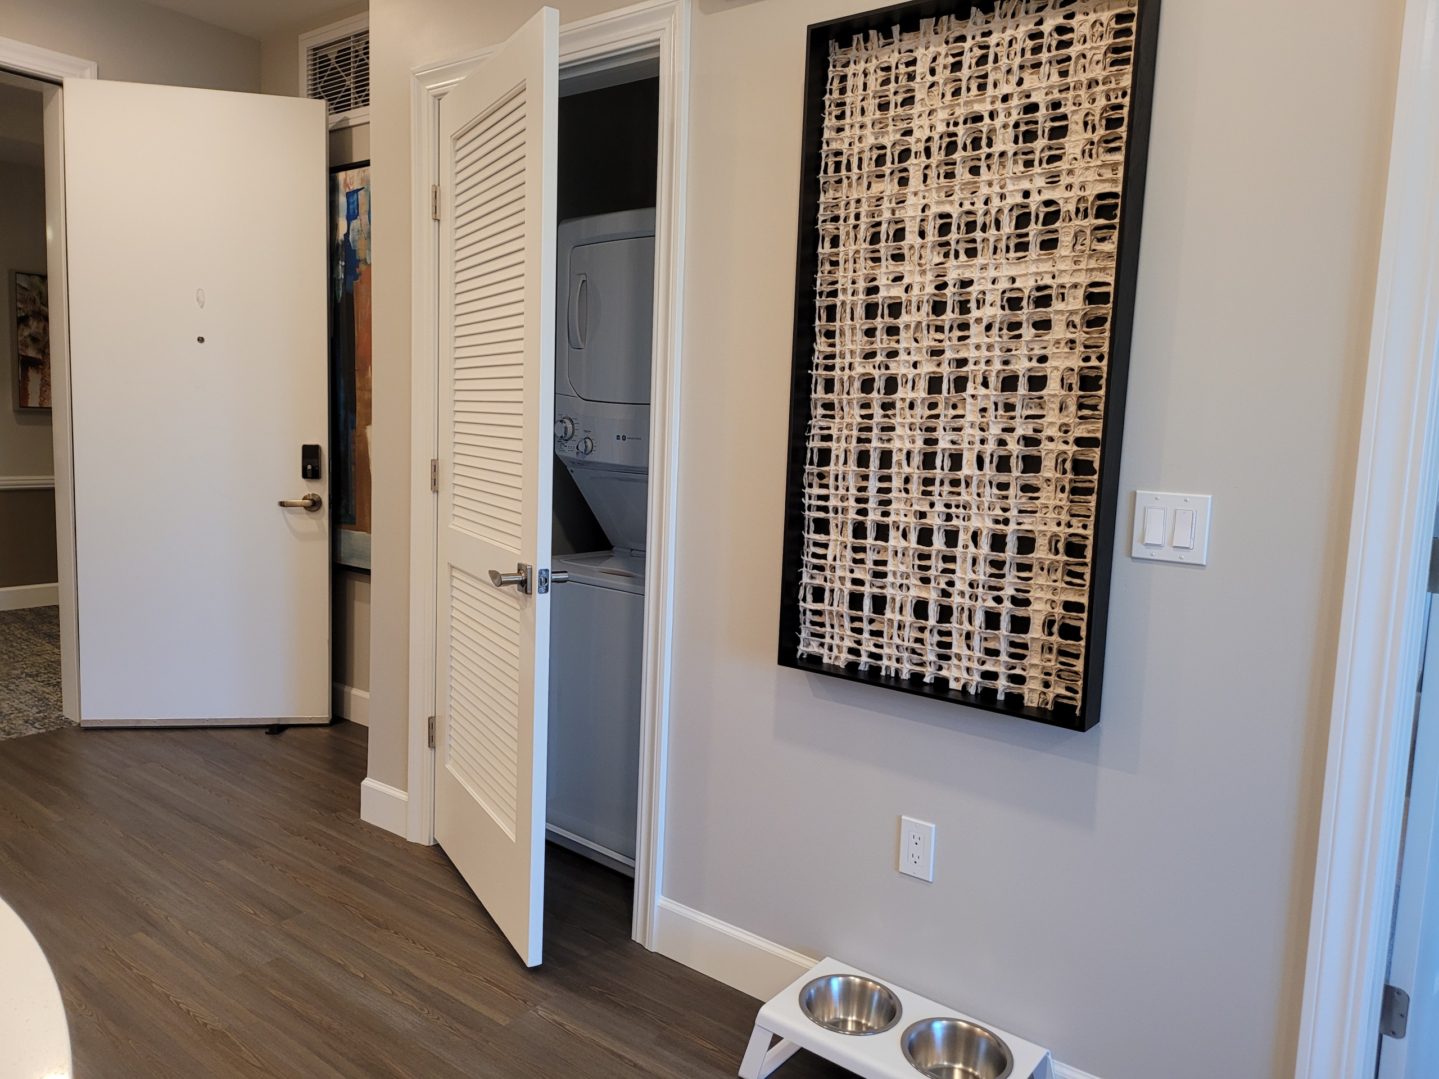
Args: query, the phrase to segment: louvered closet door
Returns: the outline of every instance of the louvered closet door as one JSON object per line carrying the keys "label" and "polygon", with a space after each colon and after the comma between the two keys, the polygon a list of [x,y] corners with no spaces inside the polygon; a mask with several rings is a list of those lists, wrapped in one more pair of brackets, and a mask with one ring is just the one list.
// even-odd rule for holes
{"label": "louvered closet door", "polygon": [[540,571],[549,568],[553,399],[556,120],[558,95],[558,13],[547,7],[529,21],[482,69],[453,88],[442,102],[442,320],[438,616],[436,837],[526,964],[537,965],[542,951],[549,607]]}

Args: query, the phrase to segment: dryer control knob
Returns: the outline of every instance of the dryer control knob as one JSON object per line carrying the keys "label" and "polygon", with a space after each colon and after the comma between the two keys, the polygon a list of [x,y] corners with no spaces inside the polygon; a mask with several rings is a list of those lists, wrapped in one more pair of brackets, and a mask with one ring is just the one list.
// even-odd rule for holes
{"label": "dryer control knob", "polygon": [[556,437],[562,441],[567,441],[572,438],[575,432],[575,425],[573,420],[569,417],[562,417],[555,422],[554,429]]}
{"label": "dryer control knob", "polygon": [[589,455],[594,451],[595,445],[592,437],[586,436],[580,440],[577,448],[580,455]]}

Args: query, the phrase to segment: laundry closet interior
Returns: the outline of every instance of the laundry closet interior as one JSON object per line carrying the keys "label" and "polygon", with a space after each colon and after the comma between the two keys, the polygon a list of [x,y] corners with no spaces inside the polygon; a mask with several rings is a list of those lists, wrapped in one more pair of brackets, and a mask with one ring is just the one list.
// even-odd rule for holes
{"label": "laundry closet interior", "polygon": [[556,302],[552,571],[557,585],[552,591],[547,782],[547,839],[632,878],[634,873],[639,785],[649,469],[659,92],[658,61],[646,59],[591,72],[562,72],[558,133],[558,234]]}

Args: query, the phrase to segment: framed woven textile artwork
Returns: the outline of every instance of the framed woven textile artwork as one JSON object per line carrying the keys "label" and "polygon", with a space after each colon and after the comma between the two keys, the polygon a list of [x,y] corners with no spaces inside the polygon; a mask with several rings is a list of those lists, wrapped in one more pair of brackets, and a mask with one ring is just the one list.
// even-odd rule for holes
{"label": "framed woven textile artwork", "polygon": [[781,664],[1080,730],[1099,722],[1105,626],[1158,13],[1158,0],[995,0],[913,3],[809,28],[779,655]]}

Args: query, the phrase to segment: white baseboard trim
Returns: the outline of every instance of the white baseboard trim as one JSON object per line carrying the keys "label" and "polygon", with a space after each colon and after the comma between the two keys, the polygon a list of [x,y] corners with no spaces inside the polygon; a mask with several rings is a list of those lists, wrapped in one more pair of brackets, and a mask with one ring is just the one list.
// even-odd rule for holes
{"label": "white baseboard trim", "polygon": [[59,583],[45,583],[41,584],[14,586],[0,588],[0,611],[4,611],[58,605],[59,599]]}
{"label": "white baseboard trim", "polygon": [[655,951],[760,1000],[766,1000],[808,970],[817,960],[662,896],[657,901],[655,928]]}
{"label": "white baseboard trim", "polygon": [[[655,951],[762,1001],[768,999],[806,972],[817,960],[662,896],[657,901]],[[1052,1079],[1098,1079],[1084,1071],[1053,1061]]]}
{"label": "white baseboard trim", "polygon": [[403,837],[407,837],[408,797],[406,792],[371,778],[367,778],[362,782],[360,817],[365,822]]}
{"label": "white baseboard trim", "polygon": [[368,727],[369,723],[369,707],[370,695],[368,691],[354,688],[337,682],[332,684],[332,707],[334,716]]}

